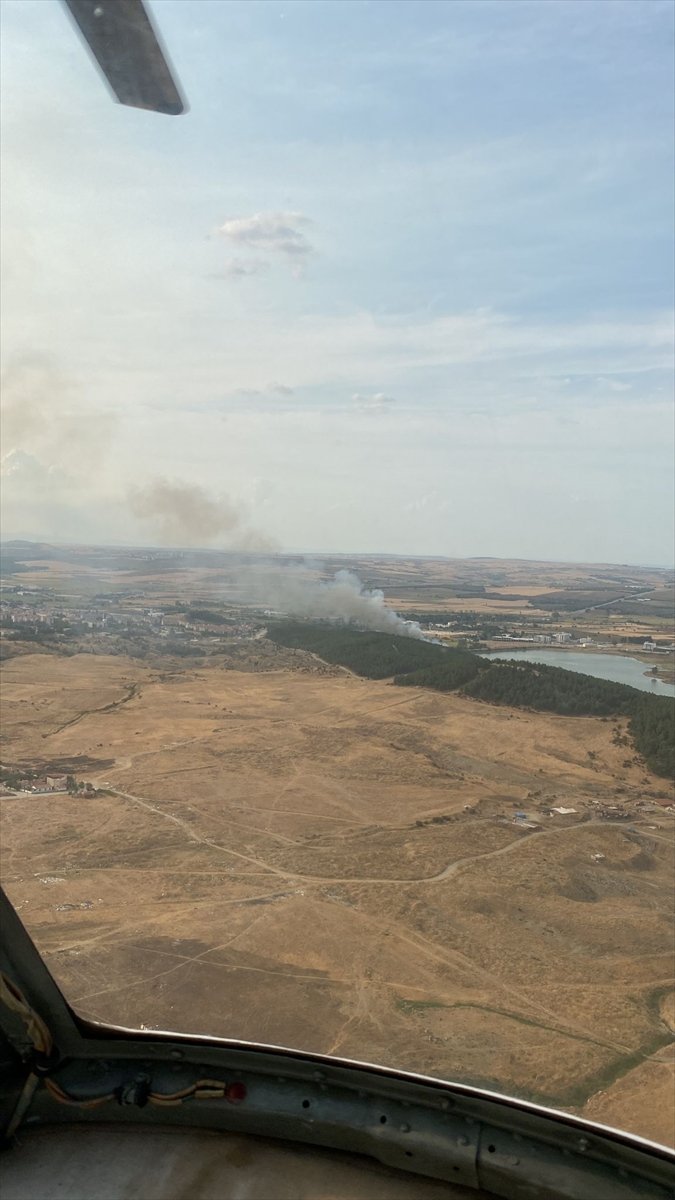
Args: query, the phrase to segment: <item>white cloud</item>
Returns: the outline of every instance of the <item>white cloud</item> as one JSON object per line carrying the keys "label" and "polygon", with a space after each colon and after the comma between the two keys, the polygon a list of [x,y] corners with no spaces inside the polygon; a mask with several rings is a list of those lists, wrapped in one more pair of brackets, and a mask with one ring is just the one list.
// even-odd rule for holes
{"label": "white cloud", "polygon": [[60,468],[47,465],[34,455],[23,450],[14,448],[0,459],[0,476],[8,486],[22,488],[44,487],[50,482],[57,485],[66,482],[67,478]]}
{"label": "white cloud", "polygon": [[395,402],[393,397],[389,396],[382,392],[378,392],[369,394],[354,393],[352,397],[352,401],[355,406],[363,411],[380,412],[387,410]]}
{"label": "white cloud", "polygon": [[[247,247],[252,250],[284,257],[292,263],[296,273],[301,270],[308,258],[313,252],[313,248],[301,228],[311,223],[303,214],[296,212],[269,212],[253,214],[249,217],[237,217],[226,220],[217,232],[237,245]],[[241,264],[241,260],[233,260],[241,265],[250,265],[249,261],[245,264]],[[252,264],[258,260],[250,260]]]}

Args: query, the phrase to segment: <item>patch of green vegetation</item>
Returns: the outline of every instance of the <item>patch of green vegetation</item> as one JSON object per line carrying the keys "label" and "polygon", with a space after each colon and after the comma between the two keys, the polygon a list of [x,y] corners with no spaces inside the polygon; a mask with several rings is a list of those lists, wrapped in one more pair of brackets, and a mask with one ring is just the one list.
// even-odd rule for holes
{"label": "patch of green vegetation", "polygon": [[562,1103],[568,1106],[580,1107],[597,1092],[606,1090],[619,1079],[658,1051],[672,1042],[672,1035],[660,1032],[654,1034],[633,1051],[612,1060],[604,1067],[593,1075],[566,1089],[564,1096],[557,1100],[558,1105]]}
{"label": "patch of green vegetation", "polygon": [[444,661],[421,670],[395,676],[394,683],[400,686],[418,686],[440,691],[452,691],[474,679],[481,672],[490,668],[485,659],[469,652],[450,648],[445,651]]}
{"label": "patch of green vegetation", "polygon": [[590,590],[568,588],[565,590],[542,594],[527,598],[533,608],[557,611],[580,611],[598,605],[605,605],[623,599],[625,593],[614,588],[601,588]]}
{"label": "patch of green vegetation", "polygon": [[427,1000],[413,1000],[400,997],[396,997],[396,1008],[407,1015],[410,1015],[430,1009],[443,1009],[453,1007],[439,1001]]}
{"label": "patch of green vegetation", "polygon": [[189,608],[186,613],[187,617],[191,621],[199,621],[211,624],[220,625],[228,625],[236,623],[234,618],[214,610],[197,608]]}
{"label": "patch of green vegetation", "polygon": [[638,692],[629,724],[629,728],[636,748],[652,771],[659,776],[675,779],[675,700],[668,697],[656,696]]}
{"label": "patch of green vegetation", "polygon": [[669,983],[657,987],[650,992],[646,1001],[648,1010],[656,1022],[663,1022],[660,1009],[662,1000],[673,992],[673,984]]}
{"label": "patch of green vegetation", "polygon": [[525,707],[568,715],[613,715],[632,713],[638,692],[630,687],[555,667],[544,666],[536,663],[505,660],[492,662],[490,668],[465,686],[464,691],[475,698],[516,707]]}
{"label": "patch of green vegetation", "polygon": [[402,675],[438,664],[450,651],[439,645],[393,634],[360,630],[353,626],[322,622],[284,621],[268,626],[268,637],[279,645],[311,651],[329,663],[346,667],[359,675],[374,679],[379,679]]}

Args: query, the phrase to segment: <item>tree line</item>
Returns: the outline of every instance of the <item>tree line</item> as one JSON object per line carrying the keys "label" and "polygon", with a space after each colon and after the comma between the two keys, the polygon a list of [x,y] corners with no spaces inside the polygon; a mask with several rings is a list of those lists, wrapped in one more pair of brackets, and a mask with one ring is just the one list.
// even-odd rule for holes
{"label": "tree line", "polygon": [[466,686],[466,692],[475,698],[514,707],[525,707],[567,715],[599,716],[629,714],[638,692],[629,686],[600,679],[561,668],[534,663],[505,660],[489,662],[489,668]]}
{"label": "tree line", "polygon": [[444,654],[444,661],[422,669],[394,676],[394,684],[401,686],[418,686],[440,691],[452,691],[471,681],[482,671],[486,669],[485,660],[470,652],[448,648]]}
{"label": "tree line", "polygon": [[467,651],[389,634],[361,631],[354,626],[318,622],[286,621],[269,626],[267,637],[281,645],[310,651],[330,663],[345,666],[357,674],[374,679],[391,678],[396,686],[416,686],[444,692],[457,691],[476,700],[568,716],[627,716],[634,745],[654,774],[675,779],[675,699],[653,696],[631,687],[560,668],[531,662],[491,661]]}
{"label": "tree line", "polygon": [[362,631],[354,626],[333,624],[326,622],[283,621],[268,626],[267,635],[272,641],[287,647],[310,651],[330,663],[344,666],[361,676],[374,679],[381,679],[418,670],[438,662],[447,652],[442,646],[407,637],[372,631]]}

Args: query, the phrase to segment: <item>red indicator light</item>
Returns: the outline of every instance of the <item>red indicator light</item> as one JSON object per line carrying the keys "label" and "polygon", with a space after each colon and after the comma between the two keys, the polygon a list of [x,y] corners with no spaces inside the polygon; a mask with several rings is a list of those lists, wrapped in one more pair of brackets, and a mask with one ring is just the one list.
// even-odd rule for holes
{"label": "red indicator light", "polygon": [[231,1103],[239,1103],[246,1099],[247,1091],[246,1086],[240,1082],[235,1082],[228,1085],[225,1091],[225,1098]]}

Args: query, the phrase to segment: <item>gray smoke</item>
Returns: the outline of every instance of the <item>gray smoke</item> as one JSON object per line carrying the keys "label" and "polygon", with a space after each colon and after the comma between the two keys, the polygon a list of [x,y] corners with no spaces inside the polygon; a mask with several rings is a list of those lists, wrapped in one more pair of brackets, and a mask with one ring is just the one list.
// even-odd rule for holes
{"label": "gray smoke", "polygon": [[420,626],[415,622],[406,620],[385,605],[384,594],[380,589],[368,590],[357,575],[348,570],[339,570],[332,579],[325,581],[313,579],[300,568],[285,567],[262,573],[253,585],[257,599],[272,609],[289,615],[343,623],[353,623],[365,629],[425,640]]}
{"label": "gray smoke", "polygon": [[[356,574],[348,570],[339,570],[331,580],[321,580],[310,566],[241,563],[238,572],[238,586],[242,596],[269,609],[290,615],[357,625],[361,628],[424,640],[424,634],[416,622],[406,620],[385,605],[383,591],[367,589]],[[133,490],[128,497],[131,510],[137,518],[148,523],[162,543],[177,546],[206,546],[217,540],[231,548],[254,554],[274,549],[272,542],[245,526],[240,510],[225,497],[214,497],[198,486],[179,481],[156,479],[147,485]]]}
{"label": "gray smoke", "polygon": [[217,540],[229,547],[251,552],[273,549],[273,544],[267,538],[246,526],[241,510],[225,496],[213,496],[199,486],[180,481],[158,478],[143,487],[132,488],[128,496],[129,506],[134,516],[147,523],[152,533],[162,544],[185,547],[210,545]]}

